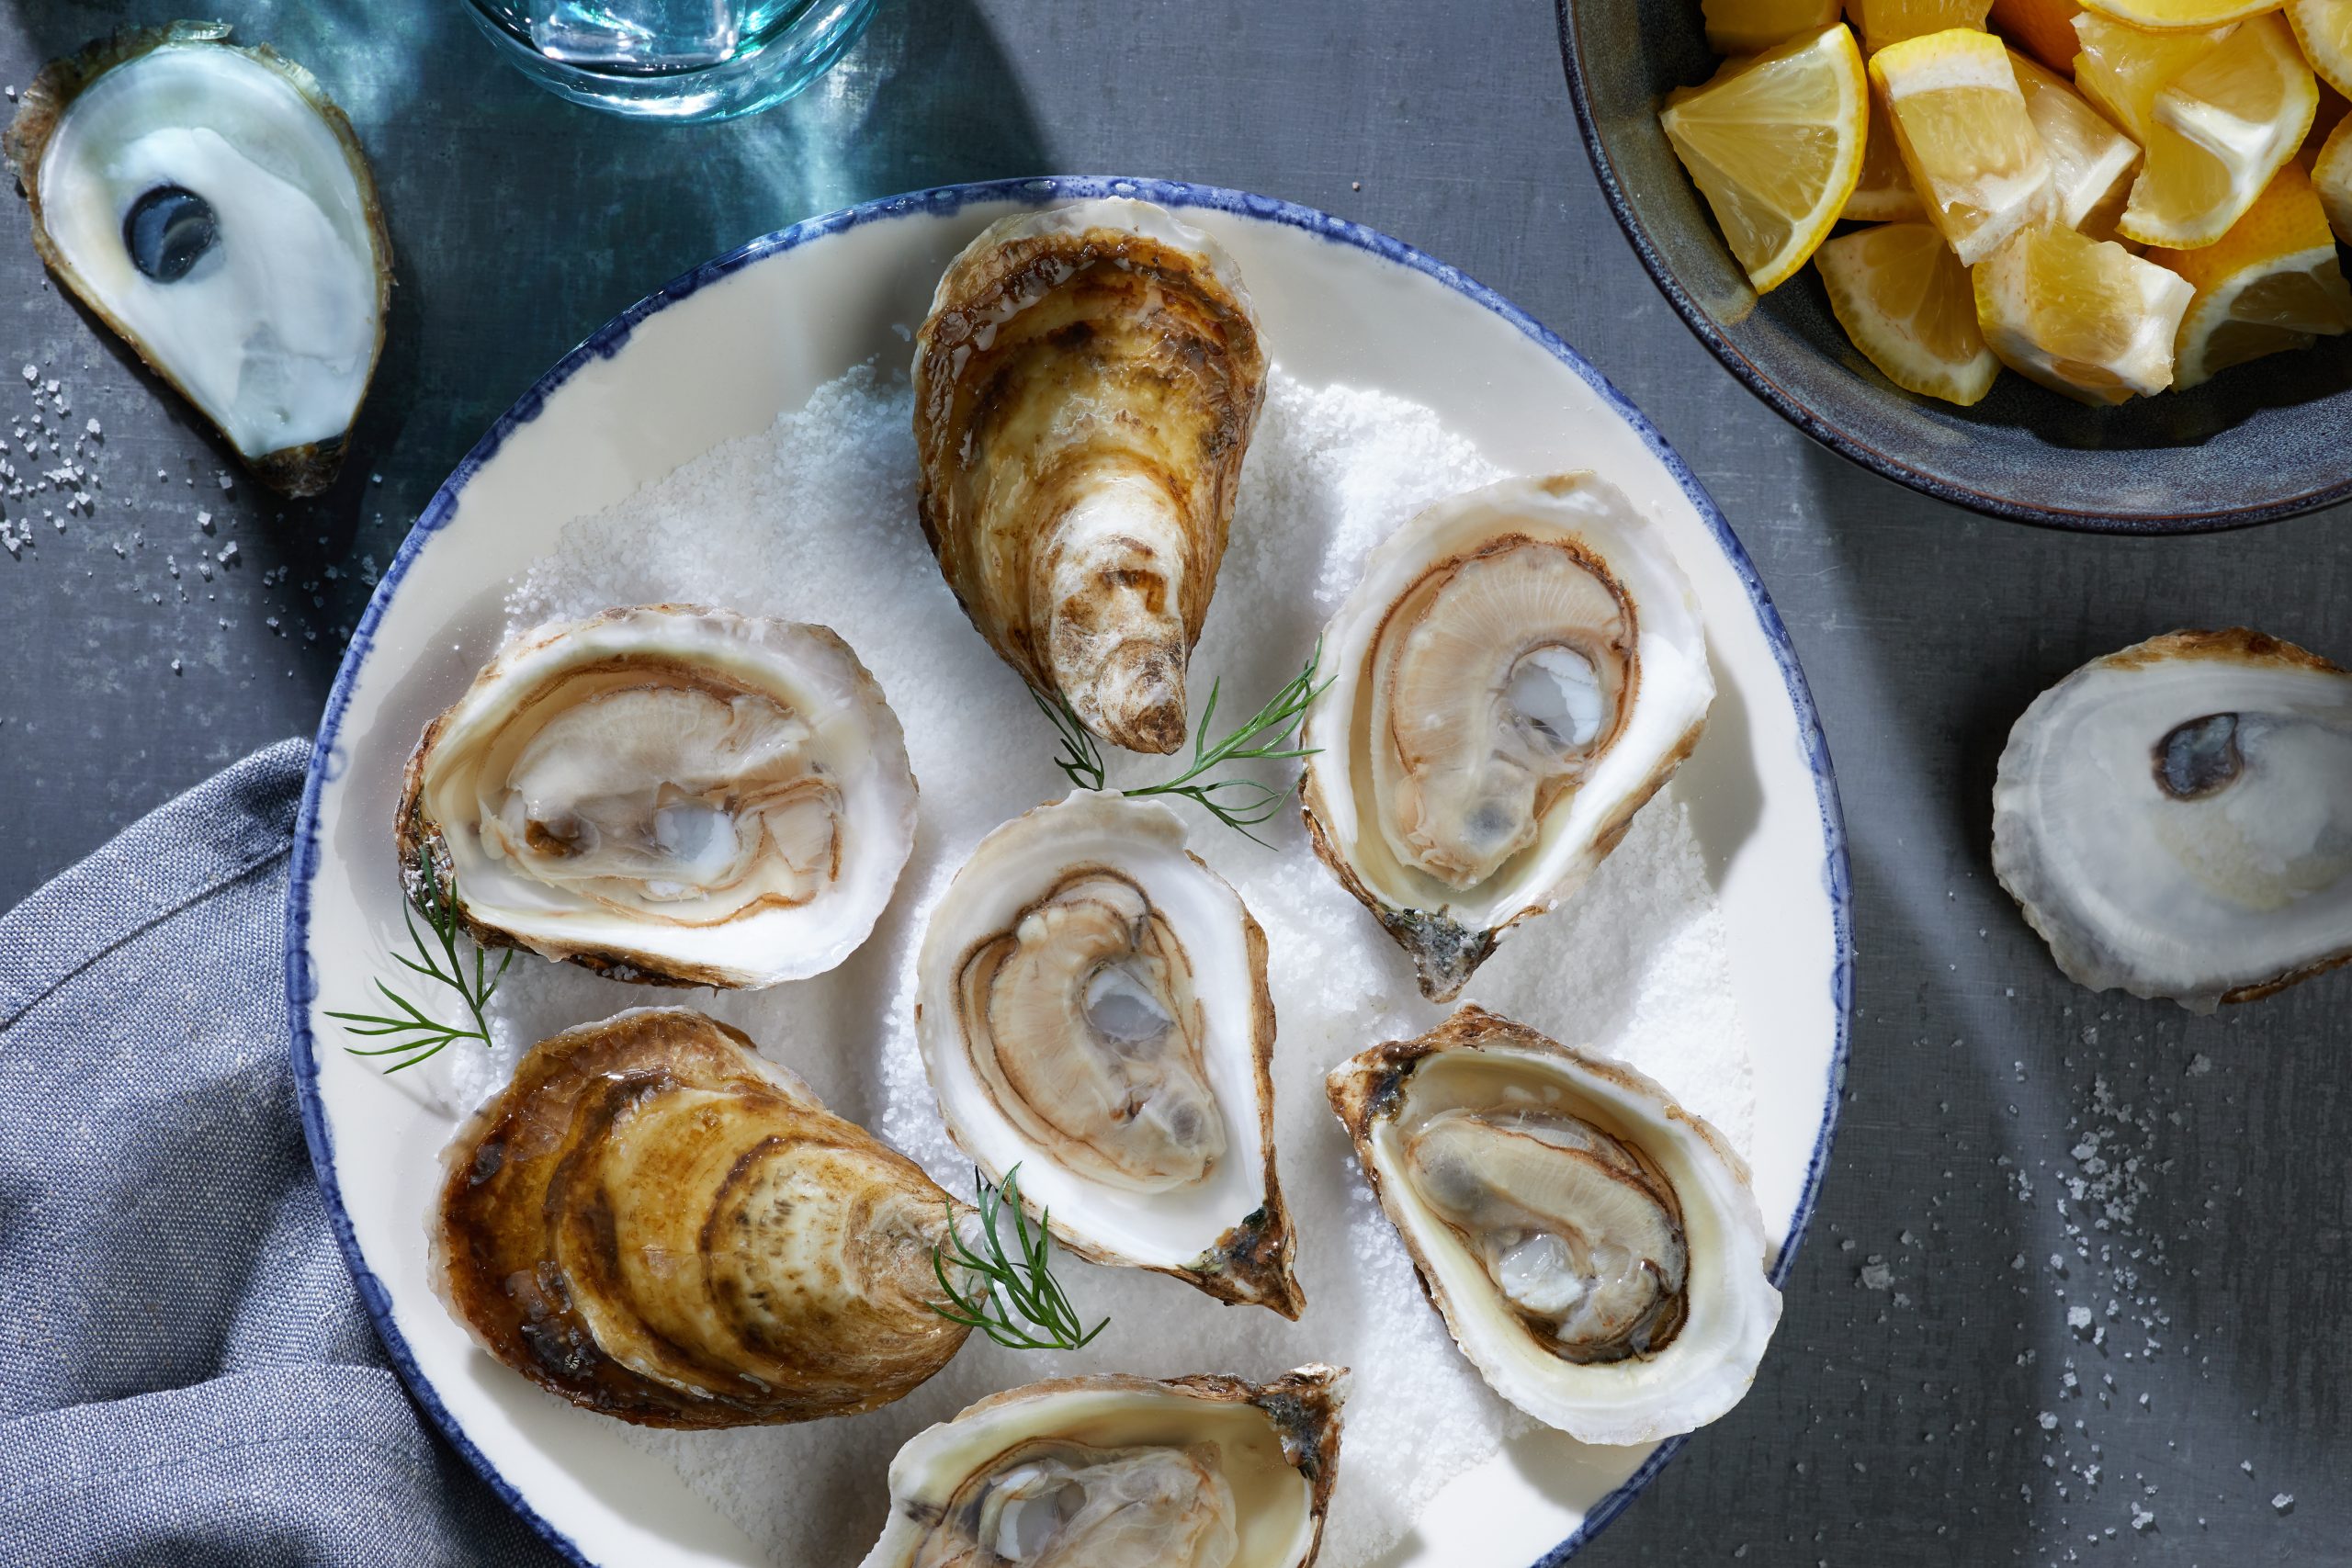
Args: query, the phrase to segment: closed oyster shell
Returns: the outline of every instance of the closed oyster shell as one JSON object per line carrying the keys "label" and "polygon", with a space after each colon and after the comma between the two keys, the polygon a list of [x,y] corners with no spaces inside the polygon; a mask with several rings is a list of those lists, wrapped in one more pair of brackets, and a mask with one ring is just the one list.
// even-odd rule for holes
{"label": "closed oyster shell", "polygon": [[1724,1415],[1746,1394],[1781,1315],[1781,1302],[1766,1271],[1772,1255],[1745,1165],[1708,1123],[1676,1104],[1657,1083],[1622,1063],[1585,1055],[1476,1007],[1464,1007],[1423,1037],[1378,1044],[1332,1070],[1327,1093],[1432,1303],[1464,1353],[1497,1393],[1528,1414],[1588,1443],[1641,1444],[1694,1429]]}
{"label": "closed oyster shell", "polygon": [[1265,364],[1248,296],[1228,257],[1206,237],[1144,201],[1104,198],[1017,215],[990,225],[949,265],[918,336],[913,378],[921,525],[944,575],[976,627],[1035,691],[1065,705],[1091,732],[1128,750],[1166,754],[1182,745],[1186,730],[1184,669],[1207,612],[1227,538],[1243,457],[1263,400]]}
{"label": "closed oyster shell", "polygon": [[408,764],[395,830],[411,892],[419,891],[426,855],[478,942],[530,949],[621,978],[658,984],[755,987],[820,973],[839,964],[866,938],[888,900],[912,845],[916,792],[898,720],[856,655],[831,630],[689,605],[625,607],[525,632],[502,649],[458,701],[427,726]]}
{"label": "closed oyster shell", "polygon": [[915,1165],[825,1109],[798,1077],[763,1060],[741,1032],[685,1009],[637,1010],[544,1040],[523,1057],[512,1082],[461,1127],[443,1154],[444,1181],[431,1232],[433,1285],[453,1315],[498,1360],[577,1405],[644,1426],[698,1428],[798,1421],[871,1409],[901,1397],[952,1359],[968,1331],[934,1313],[933,1248],[947,1240],[952,1201]]}
{"label": "closed oyster shell", "polygon": [[[1001,1393],[915,1436],[890,1464],[890,1518],[861,1568],[974,1568],[1014,1560],[1100,1568],[1307,1568],[1316,1559],[1337,1471],[1346,1372],[1311,1364],[1261,1385],[1213,1374],[1159,1381],[1117,1375],[1056,1380]],[[1008,1538],[1026,1548],[1017,1557],[1002,1549]]]}
{"label": "closed oyster shell", "polygon": [[1994,792],[1993,856],[1996,872],[2069,977],[2089,987],[2174,999],[2196,1013],[2258,998],[2352,960],[2352,674],[2306,650],[2247,628],[2169,633],[2089,662],[2041,694],[2017,721],[1999,762]]}
{"label": "closed oyster shell", "polygon": [[[348,121],[307,70],[266,48],[232,46],[226,23],[187,22],[120,31],[41,70],[0,142],[30,209],[34,245],[55,276],[207,419],[264,482],[293,497],[317,494],[333,482],[382,349],[392,278],[389,235],[368,164]],[[133,236],[170,235],[156,252]],[[153,226],[136,221],[156,197]]]}
{"label": "closed oyster shell", "polygon": [[1324,633],[1329,680],[1306,710],[1300,743],[1309,750],[1300,800],[1316,853],[1412,957],[1424,996],[1451,1000],[1514,923],[1546,911],[1579,888],[1698,741],[1715,690],[1694,594],[1664,541],[1617,488],[1588,471],[1501,481],[1431,505],[1370,553],[1363,577]]}
{"label": "closed oyster shell", "polygon": [[917,1037],[947,1132],[992,1181],[1019,1166],[1022,1199],[1069,1249],[1092,1261],[1164,1271],[1228,1303],[1261,1304],[1295,1319],[1305,1299],[1291,1271],[1295,1242],[1275,1170],[1271,1064],[1275,1031],[1264,935],[1235,891],[1187,849],[1183,823],[1161,805],[1083,791],[1003,825],[980,841],[929,917],[917,963]]}

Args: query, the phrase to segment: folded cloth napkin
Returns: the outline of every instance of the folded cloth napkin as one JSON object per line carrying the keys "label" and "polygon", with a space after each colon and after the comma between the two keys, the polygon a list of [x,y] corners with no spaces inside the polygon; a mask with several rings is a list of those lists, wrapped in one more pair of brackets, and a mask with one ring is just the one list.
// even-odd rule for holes
{"label": "folded cloth napkin", "polygon": [[280,964],[288,852],[308,747],[289,740],[252,757],[161,808],[0,919],[0,1563],[60,1565],[535,1564],[560,1562],[423,1424],[382,1355],[323,1217],[291,1089]]}

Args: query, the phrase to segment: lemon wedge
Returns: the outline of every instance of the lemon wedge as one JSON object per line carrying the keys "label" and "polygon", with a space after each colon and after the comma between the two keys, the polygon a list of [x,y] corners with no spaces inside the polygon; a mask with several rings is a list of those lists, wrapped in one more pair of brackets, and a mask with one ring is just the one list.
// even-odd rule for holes
{"label": "lemon wedge", "polygon": [[1885,101],[1895,140],[1930,219],[1943,233],[1963,265],[1973,265],[2024,227],[2051,220],[2058,210],[2051,166],[2030,117],[2005,45],[1988,33],[1957,28],[1891,45],[1870,59],[1871,78]]}
{"label": "lemon wedge", "polygon": [[2352,245],[2352,118],[2347,118],[2332,132],[2314,162],[2311,176],[2331,227],[2340,242]]}
{"label": "lemon wedge", "polygon": [[2155,123],[2154,107],[2158,92],[2232,35],[2234,26],[2189,32],[2153,33],[2086,11],[2074,20],[2080,49],[2074,63],[2075,85],[2089,101],[2135,141],[2144,146]]}
{"label": "lemon wedge", "polygon": [[2055,224],[2032,228],[2018,235],[1974,269],[1973,278],[1977,312],[1987,344],[2003,363],[2054,390],[2093,405],[2109,405],[2163,390],[2172,382],[2175,335],[2195,289],[2186,279],[2111,243],[2094,240]]}
{"label": "lemon wedge", "polygon": [[2072,21],[2084,8],[2075,0],[1993,0],[1988,17],[1992,27],[2014,44],[2055,72],[2069,72],[2080,46]]}
{"label": "lemon wedge", "polygon": [[1877,222],[1924,219],[1925,208],[1903,162],[1881,95],[1872,91],[1864,156],[1859,178],[1841,212],[1841,220]]}
{"label": "lemon wedge", "polygon": [[2145,259],[2178,272],[2197,290],[2176,336],[2174,388],[2180,390],[2200,384],[2220,370],[2270,354],[2308,347],[2318,335],[2337,335],[2352,329],[2352,295],[2339,265],[2334,235],[2312,183],[2299,164],[2290,162],[2279,170],[2245,214],[2216,243],[2191,251],[2150,250]]}
{"label": "lemon wedge", "polygon": [[2340,94],[2352,97],[2352,0],[2290,0],[2285,12],[2302,54],[2322,79]]}
{"label": "lemon wedge", "polygon": [[2259,16],[2245,21],[2155,93],[2143,166],[2119,225],[2123,235],[2144,243],[2185,250],[2213,243],[2245,213],[2281,166],[2293,157],[2312,122],[2317,107],[2316,84],[2286,23],[2275,16]]}
{"label": "lemon wedge", "polygon": [[2151,30],[2201,29],[2278,10],[2283,0],[2084,0],[2087,9],[2129,25]]}
{"label": "lemon wedge", "polygon": [[2140,158],[2140,149],[2081,97],[2064,78],[2014,51],[2010,59],[2028,110],[2051,164],[2060,218],[2067,226],[2081,229],[2095,209],[2128,194],[2128,178]]}
{"label": "lemon wedge", "polygon": [[1729,244],[1759,294],[1792,276],[1831,231],[1860,175],[1867,132],[1868,86],[1861,57],[1849,28],[1837,25],[1790,40],[1750,61],[1730,62],[1704,85],[1671,94],[1660,120],[1676,153],[1713,211]]}
{"label": "lemon wedge", "polygon": [[1798,35],[1812,33],[1840,20],[1839,0],[1701,0],[1707,43],[1719,54],[1737,56],[1758,53]]}
{"label": "lemon wedge", "polygon": [[1969,275],[1932,224],[1914,221],[1883,224],[1838,237],[1824,244],[1815,256],[1834,312],[1854,344],[1891,381],[1908,390],[1968,407],[1984,398],[2000,370],[1979,326]]}
{"label": "lemon wedge", "polygon": [[1866,54],[1873,54],[1891,44],[1951,28],[1983,29],[1992,0],[1855,0],[1848,8],[1859,24]]}

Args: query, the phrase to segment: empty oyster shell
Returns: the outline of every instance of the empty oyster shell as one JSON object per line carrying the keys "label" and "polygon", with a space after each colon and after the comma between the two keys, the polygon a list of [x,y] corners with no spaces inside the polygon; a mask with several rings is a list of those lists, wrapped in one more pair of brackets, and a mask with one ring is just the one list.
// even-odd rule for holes
{"label": "empty oyster shell", "polygon": [[1106,198],[1011,217],[988,228],[948,266],[918,337],[913,378],[921,524],[944,574],[976,627],[1035,691],[1062,701],[1094,735],[1136,751],[1172,752],[1186,735],[1184,671],[1214,592],[1245,450],[1262,403],[1265,365],[1248,297],[1229,258],[1207,238],[1148,202]]}
{"label": "empty oyster shell", "polygon": [[687,605],[613,609],[583,621],[546,624],[510,641],[455,705],[426,728],[408,765],[396,836],[413,891],[422,857],[430,853],[472,935],[488,945],[521,945],[628,980],[754,987],[830,970],[863,942],[888,902],[912,845],[916,793],[898,720],[857,657],[831,630]]}
{"label": "empty oyster shell", "polygon": [[1497,1393],[1532,1416],[1589,1443],[1634,1444],[1692,1430],[1724,1415],[1746,1393],[1781,1314],[1781,1298],[1765,1271],[1771,1254],[1744,1164],[1709,1124],[1671,1101],[1657,1083],[1620,1063],[1587,1055],[1476,1007],[1464,1007],[1426,1036],[1375,1046],[1332,1070],[1327,1091],[1430,1298],[1462,1349]]}
{"label": "empty oyster shell", "polygon": [[1003,825],[981,841],[931,914],[918,959],[917,1038],[950,1137],[994,1180],[1018,1164],[1022,1198],[1071,1250],[1095,1262],[1142,1267],[1174,1275],[1225,1301],[1261,1304],[1295,1319],[1305,1300],[1291,1272],[1294,1240],[1277,1181],[1272,1141],[1271,1059],[1275,1032],[1262,932],[1233,889],[1187,850],[1182,822],[1165,807],[1084,791]]}
{"label": "empty oyster shell", "polygon": [[1346,1372],[1311,1364],[1261,1386],[1217,1375],[1156,1381],[1126,1376],[1083,1377],[1041,1382],[993,1395],[909,1440],[890,1464],[890,1518],[862,1568],[981,1568],[1014,1562],[1042,1568],[1306,1568],[1316,1558],[1337,1468]]}
{"label": "empty oyster shell", "polygon": [[1310,749],[1301,801],[1315,851],[1414,959],[1424,995],[1451,1000],[1512,923],[1548,909],[1577,888],[1622,838],[1632,818],[1696,745],[1715,690],[1693,594],[1665,544],[1612,484],[1581,472],[1501,481],[1431,505],[1370,554],[1361,581],[1324,634],[1331,680],[1306,710],[1301,744]]}
{"label": "empty oyster shell", "polygon": [[262,479],[291,496],[313,495],[332,483],[380,353],[391,280],[390,243],[368,165],[348,122],[307,71],[266,49],[230,46],[225,23],[186,22],[120,33],[44,68],[26,93],[2,141],[31,211],[34,245],[60,280],[205,416]]}
{"label": "empty oyster shell", "polygon": [[960,1348],[967,1329],[937,1314],[933,1249],[947,1238],[952,1201],[914,1165],[824,1108],[801,1080],[761,1058],[742,1033],[686,1009],[636,1010],[543,1041],[524,1056],[511,1083],[462,1126],[443,1155],[445,1179],[431,1234],[433,1284],[454,1316],[500,1361],[576,1404],[644,1426],[703,1428],[797,1421],[864,1411],[898,1399],[937,1371]]}
{"label": "empty oyster shell", "polygon": [[2174,632],[2091,661],[2041,694],[2017,722],[2000,761],[1994,793],[1994,866],[2067,976],[2086,987],[2174,999],[2197,1013],[2264,996],[2352,958],[2352,673],[2290,644],[2242,628]]}

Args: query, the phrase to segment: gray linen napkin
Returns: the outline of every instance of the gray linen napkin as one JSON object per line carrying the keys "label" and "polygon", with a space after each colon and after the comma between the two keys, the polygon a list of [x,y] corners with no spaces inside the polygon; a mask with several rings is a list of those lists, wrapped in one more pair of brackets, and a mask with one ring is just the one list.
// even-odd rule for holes
{"label": "gray linen napkin", "polygon": [[559,1561],[423,1424],[384,1359],[325,1223],[292,1098],[280,968],[288,856],[308,747],[291,739],[252,757],[149,816],[0,919],[0,1564],[548,1564]]}

